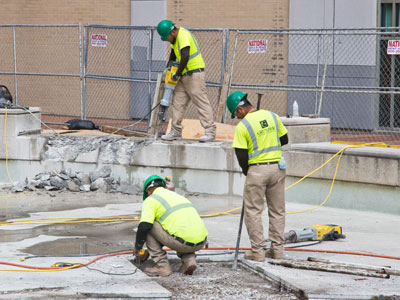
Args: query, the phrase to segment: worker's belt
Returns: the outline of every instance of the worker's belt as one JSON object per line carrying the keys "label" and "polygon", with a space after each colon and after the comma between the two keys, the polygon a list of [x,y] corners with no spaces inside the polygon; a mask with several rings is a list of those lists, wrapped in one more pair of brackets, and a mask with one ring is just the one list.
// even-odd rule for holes
{"label": "worker's belt", "polygon": [[203,244],[206,240],[206,239],[200,242],[195,244],[190,242],[188,242],[181,238],[176,236],[174,236],[174,239],[178,241],[184,245],[191,246],[197,246]]}
{"label": "worker's belt", "polygon": [[193,74],[194,73],[204,72],[205,69],[204,68],[200,68],[198,69],[190,70],[188,71],[184,74],[181,76],[189,75],[189,76]]}
{"label": "worker's belt", "polygon": [[278,164],[278,161],[273,161],[275,162],[264,162],[260,163],[250,164],[249,167],[251,166],[266,165]]}

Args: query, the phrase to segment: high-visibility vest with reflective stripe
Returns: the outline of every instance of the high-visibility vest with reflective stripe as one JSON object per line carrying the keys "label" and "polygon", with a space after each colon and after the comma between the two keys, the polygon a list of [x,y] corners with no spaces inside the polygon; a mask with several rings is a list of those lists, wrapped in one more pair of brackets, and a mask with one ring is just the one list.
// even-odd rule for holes
{"label": "high-visibility vest with reflective stripe", "polygon": [[201,54],[200,49],[197,42],[195,38],[190,31],[182,27],[180,27],[175,43],[171,45],[171,49],[172,48],[179,63],[181,60],[181,49],[190,46],[189,59],[187,65],[182,74],[184,74],[188,71],[197,69],[201,68],[205,68],[205,64]]}
{"label": "high-visibility vest with reflective stripe", "polygon": [[198,213],[189,200],[182,196],[174,192],[161,187],[154,190],[153,194],[148,197],[144,201],[142,209],[142,214],[140,222],[145,222],[152,223],[155,221],[159,222],[164,229],[171,235],[179,237],[188,242],[194,243],[198,243],[204,240],[208,233],[206,228]]}
{"label": "high-visibility vest with reflective stripe", "polygon": [[[246,135],[248,154],[248,163],[250,164],[279,161],[282,154],[280,141],[280,137],[288,132],[281,122],[279,118],[275,113],[265,110],[259,110],[259,111],[248,113],[244,119],[237,125],[242,127],[238,128],[238,132]],[[233,145],[235,148],[235,139]],[[279,134],[281,128],[281,135]],[[239,148],[236,144],[237,149]]]}

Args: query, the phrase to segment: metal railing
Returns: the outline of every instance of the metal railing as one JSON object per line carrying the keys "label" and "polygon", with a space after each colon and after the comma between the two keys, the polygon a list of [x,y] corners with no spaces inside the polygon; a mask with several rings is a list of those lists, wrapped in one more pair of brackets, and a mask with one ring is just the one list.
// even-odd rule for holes
{"label": "metal railing", "polygon": [[[225,76],[229,76],[228,91],[243,90],[249,93],[250,99],[256,101],[258,94],[263,94],[261,108],[272,110],[283,116],[292,114],[292,105],[296,100],[301,115],[327,117],[331,119],[332,140],[371,142],[383,142],[400,145],[400,57],[393,41],[400,40],[398,28],[340,29],[313,29],[308,30],[278,29],[189,28],[197,39],[206,63],[207,92],[216,118],[219,102],[227,100],[221,93]],[[0,25],[0,83],[9,87],[17,104],[28,106],[41,106],[44,121],[65,121],[72,118],[91,119],[97,124],[122,127],[144,117],[144,122],[138,123],[135,129],[146,131],[155,90],[157,74],[164,70],[170,49],[169,44],[161,41],[154,27],[90,25],[79,25]],[[197,110],[189,103],[184,118],[197,118]],[[225,113],[216,120],[236,125],[237,120],[232,120]]]}

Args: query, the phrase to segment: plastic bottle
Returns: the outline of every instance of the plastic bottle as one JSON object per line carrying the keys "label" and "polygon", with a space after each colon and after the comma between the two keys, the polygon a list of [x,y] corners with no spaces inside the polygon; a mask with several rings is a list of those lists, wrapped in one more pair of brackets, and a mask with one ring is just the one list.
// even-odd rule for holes
{"label": "plastic bottle", "polygon": [[297,101],[295,100],[293,103],[293,117],[299,117],[299,109]]}
{"label": "plastic bottle", "polygon": [[166,189],[171,190],[173,191],[175,188],[175,187],[171,179],[171,176],[167,176],[165,177],[166,185]]}
{"label": "plastic bottle", "polygon": [[280,161],[278,163],[279,169],[284,170],[286,169],[286,162],[283,155],[282,154]]}

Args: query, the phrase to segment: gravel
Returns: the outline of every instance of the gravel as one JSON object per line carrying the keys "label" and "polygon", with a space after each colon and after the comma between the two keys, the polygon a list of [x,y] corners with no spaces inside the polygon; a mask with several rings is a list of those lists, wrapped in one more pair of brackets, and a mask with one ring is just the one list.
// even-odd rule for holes
{"label": "gravel", "polygon": [[[232,263],[223,262],[217,263],[205,263],[198,263],[198,267],[192,276],[185,275],[175,272],[171,275],[167,277],[155,278],[158,283],[173,293],[171,300],[201,299],[214,300],[221,299],[228,300],[247,299],[262,300],[266,299],[273,300],[293,300],[298,298],[294,295],[283,291],[279,291],[271,282],[245,269],[239,267],[237,271],[232,271]],[[172,266],[173,270],[179,269],[179,262]]]}

